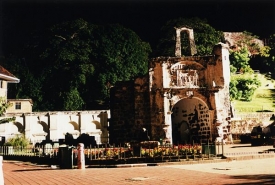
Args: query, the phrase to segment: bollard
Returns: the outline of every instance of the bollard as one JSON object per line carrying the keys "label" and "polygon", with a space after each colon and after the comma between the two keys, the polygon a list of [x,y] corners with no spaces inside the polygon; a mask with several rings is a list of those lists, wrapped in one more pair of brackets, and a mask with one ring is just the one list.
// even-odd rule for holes
{"label": "bollard", "polygon": [[2,166],[3,164],[3,156],[0,156],[0,184],[3,185],[4,185],[4,179]]}
{"label": "bollard", "polygon": [[222,138],[222,157],[224,154],[224,140]]}
{"label": "bollard", "polygon": [[77,160],[77,168],[80,169],[85,169],[85,162],[84,149],[84,145],[83,143],[79,143],[77,147],[77,153],[78,151]]}

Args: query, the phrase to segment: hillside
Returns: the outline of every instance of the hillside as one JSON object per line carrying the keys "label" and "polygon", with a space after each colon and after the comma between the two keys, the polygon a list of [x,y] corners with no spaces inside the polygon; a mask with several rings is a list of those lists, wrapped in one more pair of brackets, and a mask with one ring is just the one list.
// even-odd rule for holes
{"label": "hillside", "polygon": [[235,114],[242,113],[261,112],[275,112],[275,92],[274,85],[275,83],[273,79],[271,79],[267,78],[264,74],[258,74],[258,76],[261,82],[261,87],[258,88],[255,93],[251,102],[246,102],[235,100],[234,99],[233,105],[235,109]]}

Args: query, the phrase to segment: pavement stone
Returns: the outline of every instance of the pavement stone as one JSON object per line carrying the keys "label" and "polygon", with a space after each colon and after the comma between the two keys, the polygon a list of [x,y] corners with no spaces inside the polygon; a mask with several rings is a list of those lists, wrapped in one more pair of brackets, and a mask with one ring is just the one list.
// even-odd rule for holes
{"label": "pavement stone", "polygon": [[[84,185],[92,184],[103,185],[122,185],[133,184],[158,185],[163,184],[167,185],[171,184],[175,185],[182,184],[230,185],[231,184],[275,184],[275,157],[274,153],[260,153],[273,147],[272,146],[250,147],[247,145],[232,145],[230,146],[224,146],[224,153],[228,153],[227,158],[218,160],[192,161],[173,163],[164,163],[155,165],[139,164],[118,165],[117,168],[97,168],[75,169],[60,169],[53,166],[37,165],[16,161],[3,161],[3,167],[4,179],[5,185],[65,185],[69,184]],[[249,155],[244,152],[256,152]]]}

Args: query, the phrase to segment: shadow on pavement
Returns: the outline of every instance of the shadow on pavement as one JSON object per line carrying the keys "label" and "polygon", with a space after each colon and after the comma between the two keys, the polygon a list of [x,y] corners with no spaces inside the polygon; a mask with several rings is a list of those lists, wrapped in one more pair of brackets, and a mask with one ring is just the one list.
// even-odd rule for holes
{"label": "shadow on pavement", "polygon": [[[247,182],[235,183],[233,184],[236,185],[251,185],[258,184],[256,185],[262,184],[260,185],[265,184],[273,184],[271,185],[275,184],[275,178],[274,174],[265,174],[261,175],[245,175],[235,176],[231,176],[230,178],[243,180],[247,180]],[[230,184],[225,184],[228,185]]]}
{"label": "shadow on pavement", "polygon": [[38,171],[51,170],[61,170],[59,169],[55,169],[47,168],[49,169],[45,168],[37,168],[35,169],[29,169],[15,170],[11,171],[14,172],[20,172],[33,171]]}
{"label": "shadow on pavement", "polygon": [[[263,146],[258,146],[244,145],[241,145],[237,146],[233,146],[229,148],[243,148],[247,147],[252,148],[257,148],[258,147],[259,148]],[[264,146],[268,146],[270,145],[266,145]]]}
{"label": "shadow on pavement", "polygon": [[230,148],[239,148],[250,147],[252,146],[246,145],[244,146],[234,146]]}

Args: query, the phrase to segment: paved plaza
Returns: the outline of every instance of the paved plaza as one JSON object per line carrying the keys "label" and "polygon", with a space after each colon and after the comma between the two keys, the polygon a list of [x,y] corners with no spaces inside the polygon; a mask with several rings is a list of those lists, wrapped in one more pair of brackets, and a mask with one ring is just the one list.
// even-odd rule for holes
{"label": "paved plaza", "polygon": [[275,154],[260,154],[258,153],[268,149],[272,149],[272,146],[251,147],[248,145],[228,145],[224,147],[224,153],[234,157],[223,160],[215,160],[198,163],[199,162],[189,163],[168,163],[156,166],[136,165],[128,166],[130,165],[123,166],[123,165],[118,168],[87,168],[82,170],[78,169],[61,169],[45,166],[41,166],[15,161],[4,161],[3,165],[4,181],[6,185],[65,185],[69,184],[84,185],[89,184],[106,185],[110,184],[115,185],[133,184],[158,185],[163,184],[167,185],[171,184],[175,185],[180,184],[210,184],[208,185],[221,184],[225,185],[234,184],[275,184]]}

